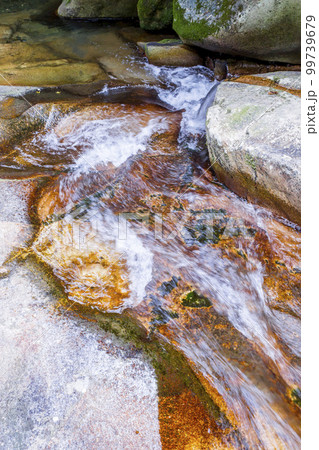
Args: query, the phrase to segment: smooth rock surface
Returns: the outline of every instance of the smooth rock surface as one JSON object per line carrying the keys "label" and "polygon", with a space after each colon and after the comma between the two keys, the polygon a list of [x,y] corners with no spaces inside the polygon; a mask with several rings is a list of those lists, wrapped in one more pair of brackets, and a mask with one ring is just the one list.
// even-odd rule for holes
{"label": "smooth rock surface", "polygon": [[[207,132],[207,140],[212,166],[218,177],[229,187],[240,195],[269,207],[278,213],[295,222],[300,223],[300,157],[301,153],[300,142],[300,97],[272,87],[252,85],[233,82],[220,84],[213,105],[208,109],[206,126]],[[268,74],[267,77],[278,80],[278,86],[290,87],[299,85],[300,74],[291,72],[287,74],[282,73]]]}
{"label": "smooth rock surface", "polygon": [[147,58],[150,63],[159,66],[163,66],[161,65],[177,67],[181,66],[188,67],[199,65],[203,63],[203,61],[201,57],[195,50],[188,46],[183,44],[179,41],[173,40],[167,40],[167,42],[164,40],[163,42],[139,43],[140,47],[143,48]]}
{"label": "smooth rock surface", "polygon": [[12,151],[12,147],[18,142],[29,137],[31,133],[36,131],[44,127],[48,124],[54,124],[61,114],[73,110],[77,107],[73,105],[70,106],[66,104],[44,103],[34,105],[29,108],[18,117],[7,119],[0,119],[0,148],[1,156],[3,157]]}
{"label": "smooth rock surface", "polygon": [[36,64],[27,62],[19,67],[14,66],[2,68],[2,73],[8,83],[14,85],[37,86],[52,86],[64,84],[88,83],[106,78],[104,71],[95,63],[84,63],[75,61],[71,61],[67,59],[60,59],[62,60],[42,61]]}
{"label": "smooth rock surface", "polygon": [[11,36],[13,32],[12,31],[11,27],[7,25],[1,25],[0,23],[0,42],[6,42]]}
{"label": "smooth rock surface", "polygon": [[262,60],[295,63],[300,63],[300,0],[258,0],[253,3],[249,0],[174,0],[174,15],[173,28],[184,42],[205,48],[211,51],[256,58]]}
{"label": "smooth rock surface", "polygon": [[20,448],[41,449],[52,447],[63,450],[67,441],[69,449],[106,448],[145,448],[160,449],[159,418],[156,375],[154,370],[141,353],[119,344],[111,335],[102,331],[97,324],[83,320],[62,307],[64,295],[54,282],[34,261],[7,262],[12,253],[21,249],[26,250],[34,230],[30,223],[28,208],[36,184],[33,180],[13,181],[0,180],[0,304],[1,308],[0,341],[1,362],[0,381],[0,407],[3,413],[1,417],[0,438],[2,448],[12,450]]}
{"label": "smooth rock surface", "polygon": [[63,17],[76,18],[129,18],[137,16],[137,0],[89,0],[91,1],[83,0],[64,0],[58,10],[58,14]]}

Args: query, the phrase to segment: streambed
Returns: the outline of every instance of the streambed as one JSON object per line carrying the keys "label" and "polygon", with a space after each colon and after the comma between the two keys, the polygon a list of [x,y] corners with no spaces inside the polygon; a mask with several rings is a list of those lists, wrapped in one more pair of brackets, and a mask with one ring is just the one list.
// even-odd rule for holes
{"label": "streambed", "polygon": [[[141,55],[120,53],[133,45],[118,38],[124,26],[109,25],[108,44],[91,45],[85,23],[80,26],[80,37],[73,38],[74,27],[42,24],[44,36],[50,36],[50,49],[66,41],[81,60],[105,57],[112,69],[112,81],[101,78],[93,93],[81,92],[79,85],[46,90],[41,100],[51,111],[43,117],[44,125],[3,149],[1,164],[2,228],[9,238],[3,241],[3,271],[1,299],[4,320],[2,327],[4,354],[2,393],[3,408],[8,411],[0,436],[3,448],[67,448],[113,448],[299,448],[300,324],[300,236],[298,227],[238,197],[218,182],[210,169],[205,143],[202,105],[209,104],[214,94],[212,73],[206,68],[159,68],[149,65]],[[136,66],[145,77],[142,91],[132,89]],[[102,39],[101,25],[88,24],[90,31]],[[24,19],[24,28],[41,28],[38,21]],[[40,35],[29,32],[31,49]],[[83,46],[71,47],[72,39]]]}

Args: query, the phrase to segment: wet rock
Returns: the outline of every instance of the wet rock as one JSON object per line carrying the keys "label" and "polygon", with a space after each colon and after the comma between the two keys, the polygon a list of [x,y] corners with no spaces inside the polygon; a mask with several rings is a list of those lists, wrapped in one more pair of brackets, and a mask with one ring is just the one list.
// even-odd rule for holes
{"label": "wet rock", "polygon": [[0,23],[0,42],[7,42],[10,38],[12,36],[13,32],[10,26],[6,25],[1,25]]}
{"label": "wet rock", "polygon": [[[42,260],[50,265],[59,278],[64,280],[69,298],[80,303],[88,304],[92,307],[96,307],[102,311],[113,311],[120,310],[127,305],[130,292],[129,281],[127,275],[128,270],[125,256],[118,250],[111,239],[107,246],[99,238],[98,233],[88,224],[81,221],[71,224],[64,220],[45,225],[40,231],[40,235],[33,245],[33,250],[40,256]],[[78,233],[79,240],[76,240],[76,233]]]}
{"label": "wet rock", "polygon": [[89,83],[98,80],[105,79],[105,72],[95,63],[85,63],[72,61],[65,59],[60,59],[58,60],[42,61],[35,63],[29,63],[27,62],[19,66],[1,67],[1,71],[7,82],[13,85],[38,86],[47,86],[80,83]]}
{"label": "wet rock", "polygon": [[25,98],[26,94],[34,93],[39,89],[22,86],[17,87],[8,85],[9,86],[0,86],[0,119],[9,119],[14,118],[19,116],[31,106]]}
{"label": "wet rock", "polygon": [[53,60],[58,60],[58,55],[51,49],[46,45],[37,43],[32,45],[28,43],[22,42],[12,42],[1,45],[0,50],[0,62],[1,71],[7,67],[13,68],[22,64],[29,64],[33,63],[35,65],[36,63]]}
{"label": "wet rock", "polygon": [[173,0],[138,0],[137,6],[138,14],[139,19],[141,28],[148,30],[160,30],[171,26],[173,19]]}
{"label": "wet rock", "polygon": [[228,70],[226,62],[218,59],[217,58],[214,62],[214,75],[216,79],[220,81],[226,78],[227,76]]}
{"label": "wet rock", "polygon": [[215,72],[215,77],[220,80],[225,79],[228,77],[233,77],[237,76],[264,73],[279,71],[300,71],[300,65],[290,65],[282,66],[284,65],[266,64],[258,63],[253,61],[237,59],[232,59],[232,58],[220,60],[221,59],[214,59],[210,57],[205,57],[205,65],[209,68]]}
{"label": "wet rock", "polygon": [[6,99],[0,101],[0,119],[9,119],[14,118],[19,116],[30,107],[30,106],[27,101],[21,98],[11,98],[13,97]]}
{"label": "wet rock", "polygon": [[104,0],[93,0],[89,2],[85,0],[64,0],[58,9],[58,13],[61,17],[74,18],[132,18],[137,16],[137,0],[114,0],[105,2]]}
{"label": "wet rock", "polygon": [[[206,429],[200,436],[189,423],[190,437],[183,437],[185,444],[202,442],[203,446],[218,445],[222,448],[227,444],[244,448],[269,444],[275,447],[298,445],[299,413],[286,393],[300,384],[298,358],[289,350],[291,335],[283,326],[278,332],[278,311],[293,318],[287,328],[298,327],[298,318],[300,274],[292,270],[300,264],[298,233],[262,210],[258,210],[258,225],[254,208],[213,182],[210,174],[200,170],[187,151],[176,146],[181,115],[152,106],[110,105],[87,105],[57,123],[54,131],[68,149],[70,136],[77,136],[82,147],[80,161],[90,161],[89,170],[73,171],[60,176],[40,190],[37,209],[40,228],[31,250],[49,265],[62,282],[74,308],[81,304],[95,309],[103,328],[145,350],[152,360],[160,382],[160,396],[166,397],[161,414],[164,429],[174,437],[174,442],[182,438],[178,430],[172,431],[167,424],[167,411],[174,401],[181,405],[189,398],[189,387],[204,406],[198,409],[204,423],[214,425],[218,443],[214,442]],[[126,151],[130,134],[139,127],[145,130],[153,119],[166,121],[166,126],[150,134],[146,143],[124,160],[115,160],[111,145],[113,133],[103,134],[108,120],[125,121],[123,135],[117,130],[116,148],[118,153]],[[103,144],[100,159],[88,160],[87,145],[80,129],[84,126],[87,134],[95,118],[100,127],[93,130]],[[111,310],[122,313],[102,317],[101,312]],[[185,372],[185,361],[192,370]],[[170,442],[169,435],[165,433],[165,442]],[[198,407],[192,403],[192,411]]]}
{"label": "wet rock", "polygon": [[[34,167],[34,159],[32,164],[27,162],[25,167],[24,161],[19,151],[15,146],[24,141],[21,145],[29,146],[30,142],[27,139],[34,133],[44,128],[49,119],[53,125],[63,114],[76,110],[79,105],[71,104],[72,105],[64,104],[44,103],[30,106],[27,110],[17,117],[12,118],[0,119],[0,148],[2,160],[1,175],[3,178],[18,176],[27,176],[27,169],[25,172],[23,169]],[[38,165],[36,169],[30,172],[34,174],[41,173]],[[33,156],[38,152],[42,150],[36,147],[36,152]],[[41,163],[44,163],[43,158]]]}
{"label": "wet rock", "polygon": [[[218,177],[228,186],[237,193],[249,199],[268,206],[278,213],[297,223],[300,223],[300,98],[288,92],[284,85],[299,87],[300,79],[300,74],[292,72],[266,75],[271,82],[278,78],[278,90],[274,82],[271,87],[251,85],[234,82],[224,83],[218,87],[214,102],[207,114],[207,140],[212,166]],[[279,90],[281,85],[286,91]],[[263,78],[256,78],[261,82]]]}
{"label": "wet rock", "polygon": [[[289,72],[292,71],[300,71],[300,66],[296,65],[289,65],[285,66],[272,64],[263,64],[257,63],[250,61],[240,61],[232,59],[228,59],[227,62],[228,74],[231,76],[236,76],[240,75],[264,73],[279,71]],[[288,74],[285,75],[288,76]]]}
{"label": "wet rock", "polygon": [[131,85],[151,84],[152,85],[157,84],[157,80],[150,72],[141,61],[133,61],[133,59],[120,59],[116,56],[109,55],[101,58],[100,57],[99,61],[103,68],[106,73],[117,80],[123,83]]}
{"label": "wet rock", "polygon": [[33,86],[44,86],[81,83],[88,83],[107,78],[101,67],[96,63],[89,61],[79,61],[80,58],[76,58],[69,57],[68,53],[64,51],[59,39],[59,45],[51,47],[44,39],[43,44],[26,42],[13,42],[2,45],[0,49],[0,70],[3,81],[10,85]]}
{"label": "wet rock", "polygon": [[192,48],[181,43],[181,41],[171,40],[165,40],[159,42],[139,43],[140,47],[144,50],[146,56],[151,64],[157,65],[159,66],[163,65],[170,66],[180,66],[189,67],[202,64],[203,60],[199,54]]}
{"label": "wet rock", "polygon": [[270,61],[278,61],[296,64],[300,64],[300,2],[296,0],[282,0],[278,2],[271,0],[263,1],[259,0],[252,5],[249,0],[240,1],[236,0],[219,2],[212,0],[199,1],[195,0],[176,0],[174,8],[173,28],[185,43],[202,47],[211,51],[234,55],[240,55]]}

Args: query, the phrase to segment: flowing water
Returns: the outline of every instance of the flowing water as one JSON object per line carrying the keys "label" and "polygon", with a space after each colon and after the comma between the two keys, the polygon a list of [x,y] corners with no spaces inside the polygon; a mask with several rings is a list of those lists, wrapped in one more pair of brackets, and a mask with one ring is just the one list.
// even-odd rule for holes
{"label": "flowing water", "polygon": [[[130,40],[141,32],[125,24],[105,26],[107,32],[98,24],[47,23],[23,18],[22,25],[32,47],[44,38],[51,49],[63,48],[69,57],[92,61],[103,57],[110,79],[103,80],[92,94],[82,93],[78,84],[57,89],[40,89],[41,103],[49,110],[44,125],[3,151],[1,164],[2,228],[11,238],[3,246],[1,256],[9,272],[1,279],[2,339],[1,409],[3,413],[0,441],[3,448],[97,448],[273,448],[296,449],[300,447],[300,411],[297,405],[300,385],[300,235],[297,227],[238,197],[219,183],[212,174],[204,140],[205,115],[218,85],[207,68],[160,68],[149,65]],[[34,92],[28,101],[36,105]],[[136,85],[137,70],[140,83]]]}

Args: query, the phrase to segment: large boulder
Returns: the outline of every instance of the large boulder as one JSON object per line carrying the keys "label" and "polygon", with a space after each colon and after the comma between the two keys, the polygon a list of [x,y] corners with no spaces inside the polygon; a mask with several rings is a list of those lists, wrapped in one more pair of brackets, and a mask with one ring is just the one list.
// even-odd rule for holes
{"label": "large boulder", "polygon": [[207,140],[212,166],[219,179],[238,194],[269,207],[290,220],[300,223],[300,161],[301,151],[300,128],[300,98],[297,94],[300,86],[300,72],[277,72],[263,77],[259,75],[252,77],[255,84],[259,80],[259,85],[252,85],[235,82],[225,82],[219,85],[213,104],[208,110],[206,123],[207,133]]}
{"label": "large boulder", "polygon": [[299,0],[256,0],[252,2],[248,0],[174,0],[174,16],[173,27],[184,42],[210,50],[235,55],[241,55],[265,60],[292,63],[300,63],[300,38],[301,6]]}
{"label": "large boulder", "polygon": [[76,18],[131,18],[137,16],[137,0],[64,0],[58,10],[58,14],[63,17]]}
{"label": "large boulder", "polygon": [[138,0],[137,9],[141,27],[148,30],[159,30],[171,26],[173,19],[173,0]]}

